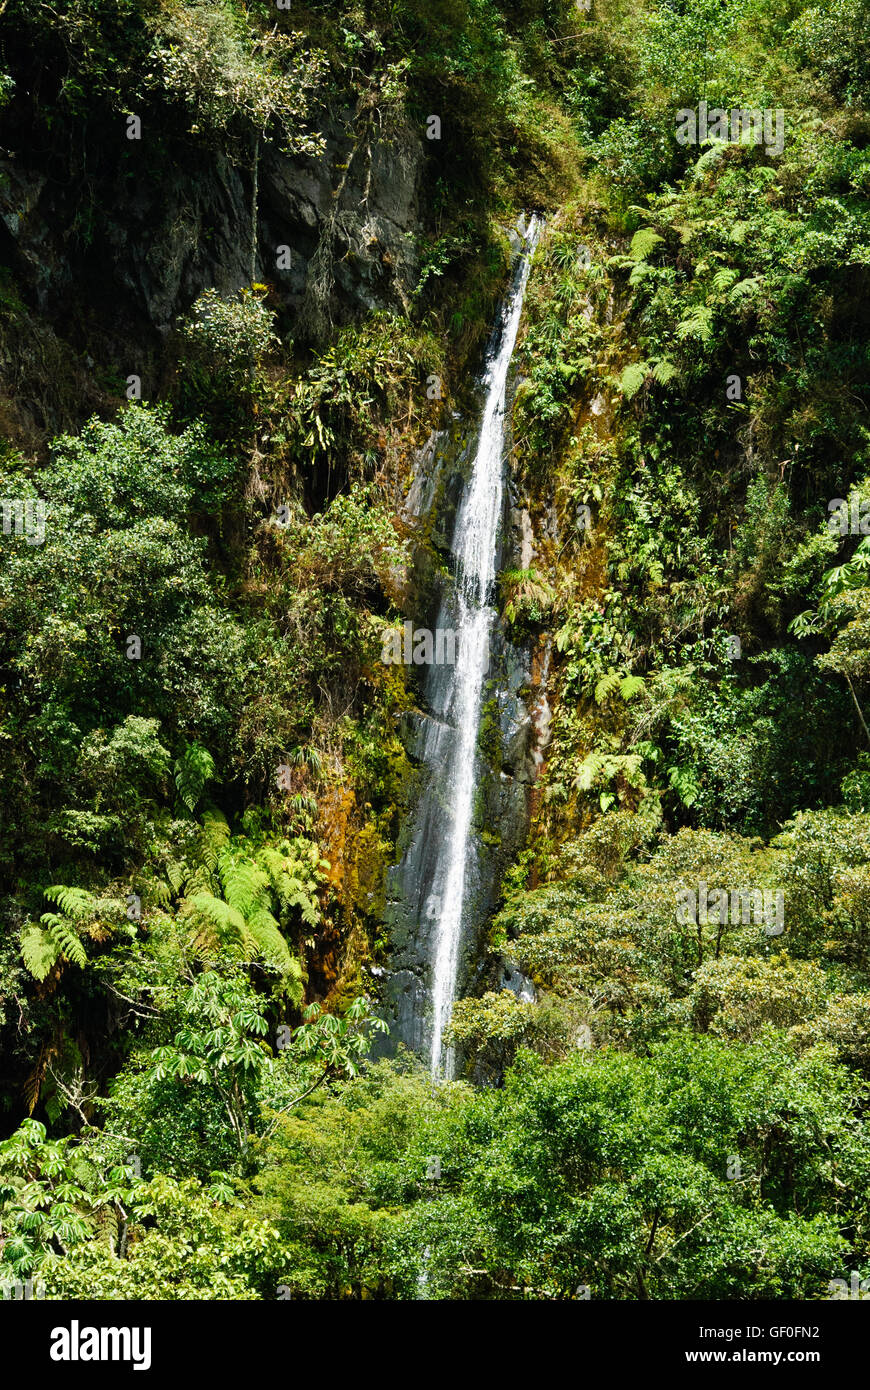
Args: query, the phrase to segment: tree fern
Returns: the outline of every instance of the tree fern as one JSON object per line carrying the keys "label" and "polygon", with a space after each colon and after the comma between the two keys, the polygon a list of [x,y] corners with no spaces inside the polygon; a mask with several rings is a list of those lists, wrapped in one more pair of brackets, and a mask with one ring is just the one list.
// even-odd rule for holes
{"label": "tree fern", "polygon": [[185,896],[180,915],[190,923],[194,948],[207,954],[226,950],[260,958],[281,975],[286,989],[295,1001],[301,997],[302,968],[285,936],[282,918],[297,913],[308,927],[317,926],[321,915],[316,889],[330,865],[322,859],[315,843],[303,838],[257,847],[244,837],[231,837],[228,824],[219,810],[206,811],[195,851],[195,864],[185,878]]}
{"label": "tree fern", "polygon": [[198,927],[206,929],[211,928],[217,940],[227,942],[234,938],[239,939],[245,931],[245,918],[238,910],[220,898],[208,893],[199,893],[188,900],[188,912],[196,919]]}
{"label": "tree fern", "polygon": [[201,891],[213,892],[218,886],[216,876],[218,861],[230,838],[230,829],[225,817],[219,810],[213,808],[204,812],[200,831],[194,853],[194,866],[187,872],[185,885],[188,896]]}
{"label": "tree fern", "polygon": [[267,845],[262,848],[258,856],[258,860],[268,878],[269,884],[283,906],[288,905],[286,884],[289,878],[288,870],[289,864],[288,856],[272,846]]}
{"label": "tree fern", "polygon": [[252,861],[236,858],[225,852],[220,858],[218,868],[225,900],[247,920],[254,912],[268,905],[269,881],[266,874]]}
{"label": "tree fern", "polygon": [[317,887],[330,866],[320,855],[318,848],[312,841],[297,838],[292,841],[285,841],[280,850],[265,846],[260,852],[258,861],[264,870],[283,910],[299,909],[306,924],[316,926],[321,917],[320,907],[316,894]]}
{"label": "tree fern", "polygon": [[302,995],[302,969],[300,963],[294,956],[280,930],[278,923],[271,913],[261,909],[255,913],[247,923],[247,927],[257,951],[265,961],[281,974],[291,999],[295,1003],[300,1002]]}

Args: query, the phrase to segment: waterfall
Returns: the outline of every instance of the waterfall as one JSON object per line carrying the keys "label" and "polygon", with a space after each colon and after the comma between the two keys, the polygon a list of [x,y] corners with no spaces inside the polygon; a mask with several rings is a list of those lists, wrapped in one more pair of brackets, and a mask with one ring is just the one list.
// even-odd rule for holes
{"label": "waterfall", "polygon": [[436,903],[432,981],[432,1026],[430,1060],[432,1075],[453,1076],[454,1059],[450,1048],[442,1058],[444,1033],[456,995],[458,966],[476,780],[476,752],[484,684],[489,665],[489,639],[495,615],[492,605],[505,478],[504,429],[506,383],[518,331],[531,259],[539,232],[537,220],[533,218],[526,234],[526,242],[511,292],[503,306],[500,330],[490,348],[483,380],[485,399],[474,463],[458,509],[452,544],[455,579],[454,593],[456,660],[446,689],[442,693],[444,715],[454,729],[445,781],[450,822],[439,837],[433,880],[441,888]]}
{"label": "waterfall", "polygon": [[[494,586],[502,555],[502,524],[507,509],[506,390],[531,262],[540,229],[534,218],[526,231],[512,237],[517,253],[513,281],[493,331],[481,380],[479,428],[469,435],[458,417],[432,437],[418,459],[418,469],[404,509],[407,517],[431,517],[440,555],[449,554],[449,564],[437,570],[428,550],[422,562],[427,621],[436,621],[434,654],[420,659],[424,669],[419,708],[407,715],[408,750],[420,770],[418,790],[402,831],[401,855],[387,875],[384,921],[390,933],[391,959],[383,994],[383,1009],[391,1030],[381,1056],[401,1045],[430,1060],[432,1077],[454,1075],[455,1058],[444,1047],[444,1033],[482,926],[493,905],[501,851],[515,852],[528,806],[523,783],[478,755],[483,714],[497,723],[499,739],[516,737],[529,713],[516,693],[516,663],[496,623]],[[499,831],[497,839],[475,833],[484,821]],[[492,683],[492,705],[485,704],[488,680]],[[489,656],[489,637],[495,637],[492,665]],[[445,660],[443,638],[451,651]]]}

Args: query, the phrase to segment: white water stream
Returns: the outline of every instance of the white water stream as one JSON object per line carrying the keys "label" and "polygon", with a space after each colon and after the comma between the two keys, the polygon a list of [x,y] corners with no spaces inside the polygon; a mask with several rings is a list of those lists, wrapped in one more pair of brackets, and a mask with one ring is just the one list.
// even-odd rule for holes
{"label": "white water stream", "polygon": [[456,996],[458,962],[466,887],[466,871],[476,783],[475,769],[483,687],[489,663],[489,637],[495,614],[492,604],[498,540],[505,480],[504,429],[506,383],[519,327],[530,264],[539,233],[537,219],[533,218],[528,228],[522,265],[503,309],[502,333],[486,364],[483,384],[486,395],[478,444],[471,475],[458,511],[454,534],[457,657],[447,704],[456,732],[447,782],[451,792],[451,822],[439,848],[438,880],[443,886],[436,932],[432,1000],[431,1074],[452,1077],[454,1062],[452,1051],[443,1047],[443,1037]]}

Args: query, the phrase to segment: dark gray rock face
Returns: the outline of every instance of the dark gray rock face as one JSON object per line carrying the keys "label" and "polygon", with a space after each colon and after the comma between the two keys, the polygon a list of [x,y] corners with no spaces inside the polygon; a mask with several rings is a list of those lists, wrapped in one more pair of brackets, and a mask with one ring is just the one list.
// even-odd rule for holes
{"label": "dark gray rock face", "polygon": [[[287,162],[280,169],[274,160],[268,180],[269,216],[264,218],[264,232],[276,237],[287,223],[302,227],[314,211],[316,238],[306,269],[311,266],[317,252],[330,273],[330,299],[322,308],[325,321],[345,322],[360,313],[389,307],[407,310],[418,273],[416,244],[419,225],[418,195],[423,159],[423,145],[418,133],[403,125],[381,132],[377,143],[348,144],[345,134],[334,129],[327,131],[327,163],[337,164],[348,163],[339,184],[323,179],[323,160],[318,167],[322,176],[318,185],[296,171],[283,192],[274,175],[288,176]],[[316,289],[316,277],[309,273],[302,285],[302,320],[317,326],[317,307],[309,298]],[[313,195],[307,205],[302,201],[308,192]],[[274,223],[272,209],[279,215]]]}
{"label": "dark gray rock face", "polygon": [[[15,271],[25,302],[77,349],[113,365],[148,371],[173,323],[207,287],[229,297],[251,281],[252,159],[235,162],[209,148],[164,140],[144,129],[141,142],[106,137],[87,154],[86,171],[60,182],[48,160],[21,151],[0,161],[0,249]],[[397,123],[359,139],[349,110],[324,125],[325,153],[317,159],[285,156],[273,147],[264,147],[259,158],[255,279],[270,285],[290,336],[311,341],[371,310],[406,307],[417,279],[418,197],[424,150],[419,132]],[[290,248],[289,265],[278,266],[280,247]]]}

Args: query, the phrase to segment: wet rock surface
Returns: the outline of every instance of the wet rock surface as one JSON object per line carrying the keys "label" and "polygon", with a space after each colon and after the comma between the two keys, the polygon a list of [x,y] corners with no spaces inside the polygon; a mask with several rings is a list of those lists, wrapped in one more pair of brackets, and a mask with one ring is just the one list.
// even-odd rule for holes
{"label": "wet rock surface", "polygon": [[[401,1046],[425,1055],[431,1038],[433,969],[442,887],[437,880],[440,842],[450,821],[450,790],[445,781],[456,731],[433,713],[450,672],[429,667],[420,683],[420,712],[404,719],[403,739],[420,772],[419,792],[408,813],[397,848],[399,862],[387,875],[385,920],[391,944],[386,977],[381,993],[382,1011],[391,1028],[390,1037],[378,1039],[377,1053],[390,1056]],[[538,773],[537,731],[529,709],[533,665],[531,648],[511,644],[494,620],[477,747],[476,793],[466,874],[466,890],[458,979],[458,995],[474,988],[484,958],[486,925],[497,907],[502,876],[526,843],[530,811],[530,789]],[[473,458],[477,438],[464,420],[454,420],[432,437],[420,452],[404,512],[425,539],[416,555],[407,592],[408,617],[432,629],[451,622],[450,544],[458,506]],[[505,487],[497,566],[516,565],[532,543],[531,531],[512,506],[509,487]],[[508,987],[528,998],[529,983],[508,965],[504,972]]]}

